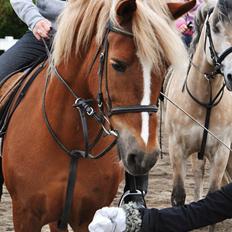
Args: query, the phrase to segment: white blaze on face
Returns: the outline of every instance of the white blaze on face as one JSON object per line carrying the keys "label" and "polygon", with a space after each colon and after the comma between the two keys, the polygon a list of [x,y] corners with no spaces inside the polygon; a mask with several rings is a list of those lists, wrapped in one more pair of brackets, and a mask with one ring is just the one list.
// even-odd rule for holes
{"label": "white blaze on face", "polygon": [[[151,75],[152,65],[150,62],[146,62],[143,60],[141,60],[142,67],[143,71],[143,84],[144,88],[143,93],[143,98],[141,102],[141,105],[150,105],[151,99]],[[147,112],[143,112],[142,115],[142,123],[141,136],[144,141],[145,145],[146,144],[148,143],[149,135],[149,115]]]}

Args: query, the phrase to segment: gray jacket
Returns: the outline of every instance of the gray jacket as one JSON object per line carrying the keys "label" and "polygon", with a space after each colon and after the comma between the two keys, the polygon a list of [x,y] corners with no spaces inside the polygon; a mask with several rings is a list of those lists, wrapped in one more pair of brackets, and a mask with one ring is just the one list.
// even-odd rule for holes
{"label": "gray jacket", "polygon": [[37,0],[35,4],[34,5],[33,0],[10,0],[12,6],[14,10],[20,19],[25,23],[26,23],[30,30],[32,30],[37,22],[40,20],[45,18],[52,22],[53,29],[54,28],[56,28],[56,19],[63,9],[66,3],[65,1],[59,0]]}

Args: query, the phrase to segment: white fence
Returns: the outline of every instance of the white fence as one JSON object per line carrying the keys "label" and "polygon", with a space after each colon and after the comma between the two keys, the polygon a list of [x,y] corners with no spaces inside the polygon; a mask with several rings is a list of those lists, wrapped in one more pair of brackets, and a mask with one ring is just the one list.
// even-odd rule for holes
{"label": "white fence", "polygon": [[15,40],[12,36],[7,36],[4,38],[0,38],[0,50],[5,51],[15,44],[17,42],[16,38]]}

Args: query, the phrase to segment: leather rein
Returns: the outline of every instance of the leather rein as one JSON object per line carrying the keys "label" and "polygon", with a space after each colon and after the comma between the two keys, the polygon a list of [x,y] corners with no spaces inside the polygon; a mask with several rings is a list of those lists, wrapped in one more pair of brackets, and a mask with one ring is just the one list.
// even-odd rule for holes
{"label": "leather rein", "polygon": [[[67,228],[68,220],[70,214],[74,190],[76,179],[77,165],[79,158],[97,159],[103,156],[115,146],[120,133],[112,127],[109,119],[112,115],[130,113],[138,113],[142,112],[155,113],[159,110],[157,105],[133,105],[114,107],[113,108],[108,87],[107,65],[109,44],[108,39],[108,35],[110,32],[119,33],[133,38],[133,34],[115,26],[109,21],[106,28],[103,40],[95,55],[88,74],[89,74],[98,57],[100,56],[100,62],[98,72],[98,90],[97,99],[84,99],[78,96],[72,88],[68,84],[60,74],[52,62],[50,66],[51,70],[57,78],[66,88],[74,98],[74,102],[73,107],[78,110],[81,119],[82,129],[84,140],[84,150],[77,149],[71,150],[64,144],[53,129],[49,121],[46,111],[46,106],[45,102],[48,85],[51,75],[48,75],[46,79],[43,95],[43,102],[42,106],[43,116],[46,126],[51,135],[54,140],[64,152],[70,156],[70,168],[68,182],[66,190],[66,196],[65,203],[61,217],[58,223],[58,228],[63,230]],[[89,142],[87,120],[85,116],[94,118],[100,126],[100,129],[94,141],[90,144]],[[113,142],[97,155],[94,155],[89,152],[93,149],[103,136],[110,136],[114,137]],[[107,99],[106,103],[103,98],[103,79],[105,82],[105,92]],[[95,101],[97,101],[98,111],[95,111],[91,104]],[[52,56],[45,41],[43,41],[49,57]],[[106,104],[106,110],[103,108]]]}
{"label": "leather rein", "polygon": [[[209,73],[203,73],[199,70],[198,66],[192,62],[193,54],[190,60],[185,82],[183,88],[183,92],[185,87],[187,91],[191,98],[200,105],[206,109],[205,123],[204,125],[207,130],[204,130],[203,133],[202,141],[200,150],[198,153],[198,159],[203,160],[205,151],[208,134],[208,130],[210,125],[210,120],[211,112],[212,108],[219,104],[223,96],[224,92],[225,82],[214,97],[212,95],[212,84],[211,82],[215,77],[217,74],[223,75],[222,68],[223,67],[222,63],[227,56],[232,53],[232,47],[230,47],[223,52],[219,57],[217,53],[213,42],[210,24],[209,22],[209,18],[212,12],[213,12],[213,7],[208,13],[206,20],[206,32],[204,46],[204,51],[206,54],[206,46],[207,38],[209,41],[209,49],[211,58],[213,62],[213,66],[214,68],[213,72]],[[204,76],[208,82],[210,96],[208,102],[203,102],[198,99],[193,95],[191,91],[188,87],[187,82],[188,76],[191,66],[192,66],[199,72],[204,75]]]}

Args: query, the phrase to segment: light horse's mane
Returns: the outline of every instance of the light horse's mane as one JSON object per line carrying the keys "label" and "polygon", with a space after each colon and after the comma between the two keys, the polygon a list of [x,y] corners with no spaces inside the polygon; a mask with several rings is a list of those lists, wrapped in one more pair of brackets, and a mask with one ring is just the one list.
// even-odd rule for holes
{"label": "light horse's mane", "polygon": [[217,30],[216,25],[219,20],[223,21],[226,20],[230,22],[231,24],[232,20],[232,12],[231,14],[232,8],[232,2],[230,2],[228,1],[229,4],[224,4],[226,3],[222,1],[218,3],[214,0],[208,0],[208,2],[207,3],[203,3],[201,7],[198,10],[194,19],[194,24],[195,32],[190,47],[190,54],[192,54],[193,55],[196,50],[196,47],[199,41],[203,26],[207,16],[207,13],[215,7],[216,7],[216,4],[218,4],[219,13],[217,18],[213,23],[213,30]]}
{"label": "light horse's mane", "polygon": [[[117,25],[116,14],[116,6],[120,0],[70,0],[58,20],[58,30],[55,38],[53,52],[53,60],[56,65],[62,62],[67,62],[75,50],[76,55],[80,55],[81,51],[86,51],[95,34],[97,44],[99,45],[103,39],[106,25],[110,19],[110,21]],[[132,30],[137,48],[138,57],[154,63],[154,69],[158,72],[162,70],[165,61],[175,66],[181,67],[183,58],[186,54],[183,44],[177,32],[176,32],[174,23],[170,20],[169,9],[168,11],[166,0],[146,0],[148,1],[137,0],[137,9],[132,21]]]}
{"label": "light horse's mane", "polygon": [[211,3],[206,3],[208,4],[203,3],[199,9],[198,9],[194,19],[194,34],[190,47],[190,54],[193,55],[196,50],[196,47],[199,41],[203,26],[208,13],[210,9],[211,8],[213,7]]}

